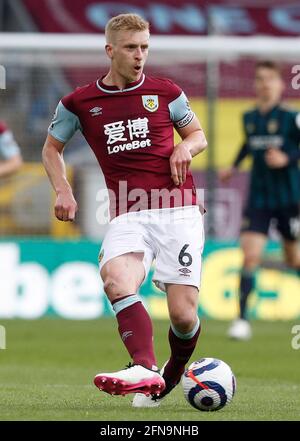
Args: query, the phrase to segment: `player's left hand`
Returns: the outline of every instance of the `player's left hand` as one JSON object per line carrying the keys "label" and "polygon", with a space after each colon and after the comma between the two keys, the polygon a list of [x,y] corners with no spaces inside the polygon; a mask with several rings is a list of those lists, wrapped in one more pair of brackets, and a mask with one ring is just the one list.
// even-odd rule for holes
{"label": "player's left hand", "polygon": [[274,148],[270,148],[266,151],[265,156],[265,160],[267,165],[271,168],[282,168],[288,165],[289,159],[288,155],[281,150]]}
{"label": "player's left hand", "polygon": [[175,185],[182,185],[186,181],[186,177],[192,158],[192,156],[187,146],[183,142],[176,145],[170,159],[171,175]]}

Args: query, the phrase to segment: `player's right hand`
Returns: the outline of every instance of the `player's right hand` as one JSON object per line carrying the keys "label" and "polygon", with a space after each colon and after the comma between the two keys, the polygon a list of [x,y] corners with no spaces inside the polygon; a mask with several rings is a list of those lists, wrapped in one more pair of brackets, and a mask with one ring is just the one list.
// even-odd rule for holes
{"label": "player's right hand", "polygon": [[58,220],[65,221],[72,221],[75,219],[75,215],[78,209],[77,203],[72,193],[70,192],[67,192],[63,193],[58,193],[54,209],[55,211],[55,215]]}
{"label": "player's right hand", "polygon": [[234,171],[233,167],[228,169],[223,169],[218,171],[218,176],[221,182],[225,182],[229,181],[232,178]]}

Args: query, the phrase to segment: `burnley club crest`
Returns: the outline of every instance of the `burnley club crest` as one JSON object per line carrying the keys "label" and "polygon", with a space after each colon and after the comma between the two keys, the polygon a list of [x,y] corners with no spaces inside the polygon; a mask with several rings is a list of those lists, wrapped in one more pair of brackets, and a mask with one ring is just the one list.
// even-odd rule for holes
{"label": "burnley club crest", "polygon": [[149,95],[145,96],[142,96],[143,104],[144,108],[149,111],[151,112],[155,112],[157,110],[159,105],[158,100],[158,96],[156,95]]}

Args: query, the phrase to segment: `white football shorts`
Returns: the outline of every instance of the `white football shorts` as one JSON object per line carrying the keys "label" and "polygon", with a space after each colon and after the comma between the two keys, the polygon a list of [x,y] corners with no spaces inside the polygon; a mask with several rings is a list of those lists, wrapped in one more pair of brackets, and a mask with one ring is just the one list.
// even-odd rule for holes
{"label": "white football shorts", "polygon": [[192,285],[199,289],[201,274],[201,259],[204,243],[204,234],[203,217],[197,205],[181,207],[147,210],[126,213],[113,219],[105,236],[99,255],[100,270],[110,260],[125,253],[136,252],[144,252],[143,261],[146,278],[155,259],[155,269],[152,280],[159,289],[166,291],[165,284],[175,284]]}

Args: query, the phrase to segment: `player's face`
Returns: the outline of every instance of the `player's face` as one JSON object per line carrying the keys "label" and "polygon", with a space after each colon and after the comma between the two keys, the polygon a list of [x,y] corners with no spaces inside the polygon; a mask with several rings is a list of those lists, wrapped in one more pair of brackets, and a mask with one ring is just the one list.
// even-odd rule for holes
{"label": "player's face", "polygon": [[280,99],[284,89],[284,84],[282,79],[279,73],[272,69],[262,67],[257,69],[255,77],[255,90],[258,98],[265,100],[271,100],[275,101]]}
{"label": "player's face", "polygon": [[137,81],[142,74],[144,65],[148,56],[149,36],[149,31],[118,31],[115,35],[114,42],[109,46],[107,50],[112,62],[112,67],[115,72],[121,76],[128,82]]}

